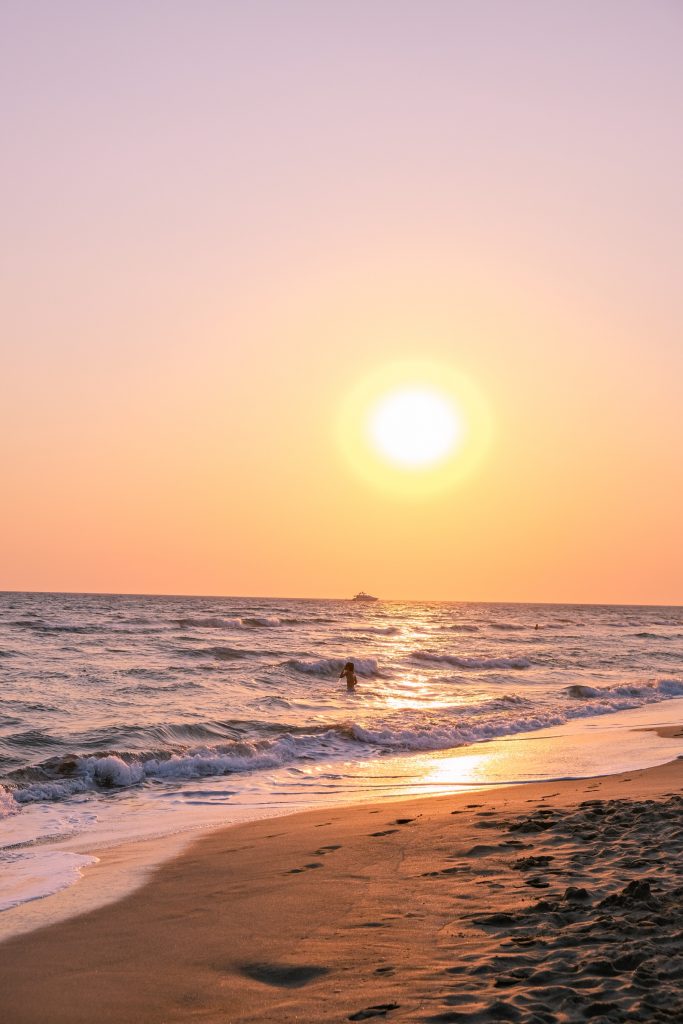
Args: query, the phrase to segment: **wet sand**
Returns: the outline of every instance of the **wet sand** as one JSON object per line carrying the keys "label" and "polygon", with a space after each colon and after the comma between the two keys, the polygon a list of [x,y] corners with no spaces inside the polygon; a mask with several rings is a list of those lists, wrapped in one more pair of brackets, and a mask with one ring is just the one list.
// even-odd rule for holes
{"label": "wet sand", "polygon": [[5,942],[0,948],[0,1019],[17,1024],[170,1024],[177,1021],[222,1022],[296,1022],[302,1024],[372,1019],[443,1022],[668,1021],[683,1019],[683,760],[656,768],[577,782],[548,783],[299,814],[232,827],[204,836],[176,859],[163,865],[145,887],[116,903]]}

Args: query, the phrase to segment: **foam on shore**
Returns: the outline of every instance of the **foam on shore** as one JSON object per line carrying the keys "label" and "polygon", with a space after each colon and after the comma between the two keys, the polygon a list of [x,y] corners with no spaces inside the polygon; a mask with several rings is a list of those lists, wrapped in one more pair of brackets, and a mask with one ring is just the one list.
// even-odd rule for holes
{"label": "foam on shore", "polygon": [[[683,751],[679,733],[658,736],[652,730],[683,718],[683,700],[596,719],[581,719],[564,726],[441,752],[383,758],[361,763],[312,764],[305,775],[283,767],[264,776],[260,786],[247,791],[227,787],[222,779],[204,779],[200,789],[184,785],[122,792],[122,799],[108,798],[97,802],[97,812],[80,796],[59,804],[30,803],[5,823],[5,843],[25,844],[28,837],[39,835],[41,848],[100,860],[82,876],[79,872],[63,873],[73,890],[33,903],[26,914],[19,905],[0,914],[0,938],[107,903],[145,882],[150,868],[172,855],[198,831],[323,806],[334,807],[383,800],[403,800],[412,796],[483,790],[537,781],[608,775],[621,771],[661,764]],[[15,866],[8,862],[4,873],[10,878]],[[13,892],[21,892],[20,883],[12,882]],[[25,899],[36,899],[28,886]],[[33,849],[24,845],[25,855]]]}
{"label": "foam on shore", "polygon": [[542,784],[457,795],[313,811],[277,822],[263,821],[209,835],[163,868],[136,895],[77,919],[5,942],[0,960],[0,1015],[19,1024],[42,1024],[49,1005],[51,1024],[120,1024],[120,1020],[142,1020],[154,1024],[200,1012],[208,1020],[296,1020],[306,1024],[377,1017],[403,1024],[506,1020],[524,1024],[555,1020],[666,1021],[683,1016],[680,931],[683,886],[682,761],[660,767],[608,777]]}

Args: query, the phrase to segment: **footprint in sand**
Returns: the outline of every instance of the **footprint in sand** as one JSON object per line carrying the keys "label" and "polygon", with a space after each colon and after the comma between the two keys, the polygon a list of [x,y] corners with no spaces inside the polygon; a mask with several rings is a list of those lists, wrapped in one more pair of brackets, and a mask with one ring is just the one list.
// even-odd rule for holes
{"label": "footprint in sand", "polygon": [[360,1021],[381,1016],[385,1016],[390,1012],[398,1008],[400,1004],[396,1003],[387,1003],[385,1004],[377,1004],[366,1008],[350,1015],[347,1019],[351,1021]]}
{"label": "footprint in sand", "polygon": [[435,878],[445,876],[450,876],[461,873],[465,873],[472,874],[471,869],[466,865],[459,864],[458,866],[444,868],[439,870],[434,870],[422,873],[419,877],[428,878]]}
{"label": "footprint in sand", "polygon": [[263,962],[242,964],[238,969],[241,974],[263,984],[276,987],[289,988],[297,988],[302,987],[314,980],[329,973],[329,968],[315,965],[289,965]]}
{"label": "footprint in sand", "polygon": [[286,873],[301,873],[307,870],[319,868],[323,867],[322,862],[312,862],[307,864],[300,868],[291,869]]}
{"label": "footprint in sand", "polygon": [[477,844],[469,848],[456,852],[454,856],[463,858],[467,857],[472,858],[491,856],[499,851],[499,847],[485,844]]}
{"label": "footprint in sand", "polygon": [[370,834],[371,837],[381,837],[396,833],[399,829],[390,829],[386,830],[380,831]]}
{"label": "footprint in sand", "polygon": [[514,870],[525,871],[533,868],[546,867],[549,863],[555,859],[553,855],[535,855],[521,858],[515,861],[511,866]]}

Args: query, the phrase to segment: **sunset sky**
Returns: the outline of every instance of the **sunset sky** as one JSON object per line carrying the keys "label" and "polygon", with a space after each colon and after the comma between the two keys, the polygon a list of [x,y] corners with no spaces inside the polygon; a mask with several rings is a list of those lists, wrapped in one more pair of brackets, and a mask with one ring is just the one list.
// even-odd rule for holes
{"label": "sunset sky", "polygon": [[[594,3],[491,0],[300,0],[59,2],[3,2],[0,11],[0,93],[2,226],[0,416],[0,589],[344,597],[362,588],[386,598],[661,603],[683,603],[683,258],[682,6],[672,0],[598,0]],[[397,466],[367,438],[383,399],[426,384],[467,424],[468,441],[435,467]]]}

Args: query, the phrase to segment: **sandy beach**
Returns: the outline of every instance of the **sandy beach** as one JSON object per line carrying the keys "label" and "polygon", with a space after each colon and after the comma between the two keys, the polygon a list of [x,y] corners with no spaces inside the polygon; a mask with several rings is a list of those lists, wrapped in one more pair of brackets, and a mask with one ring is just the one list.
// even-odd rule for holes
{"label": "sandy beach", "polygon": [[681,135],[683,2],[642,2],[243,0],[32,1],[3,4],[3,238],[0,587],[0,1024],[342,1024],[347,1021],[546,1024],[683,1022],[683,401]]}
{"label": "sandy beach", "polygon": [[613,776],[305,813],[236,826],[207,835],[158,870],[146,886],[117,903],[3,943],[0,961],[0,1017],[15,1024],[120,1024],[124,1022],[326,1022],[377,1018],[398,1021],[670,1021],[683,1016],[683,868],[683,760],[660,767]]}

